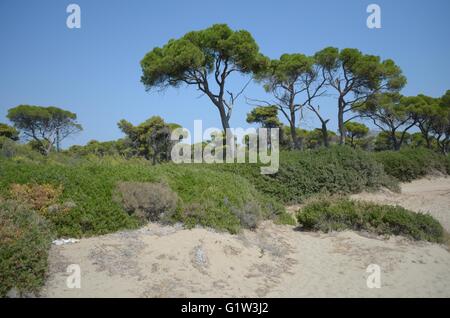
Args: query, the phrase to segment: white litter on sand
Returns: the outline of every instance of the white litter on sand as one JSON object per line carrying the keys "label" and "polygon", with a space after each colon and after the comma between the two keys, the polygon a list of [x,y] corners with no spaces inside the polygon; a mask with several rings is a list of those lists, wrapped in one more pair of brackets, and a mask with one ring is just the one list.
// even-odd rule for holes
{"label": "white litter on sand", "polygon": [[79,242],[79,239],[70,238],[68,239],[57,239],[52,242],[54,245],[58,245],[58,246],[60,245],[71,244]]}

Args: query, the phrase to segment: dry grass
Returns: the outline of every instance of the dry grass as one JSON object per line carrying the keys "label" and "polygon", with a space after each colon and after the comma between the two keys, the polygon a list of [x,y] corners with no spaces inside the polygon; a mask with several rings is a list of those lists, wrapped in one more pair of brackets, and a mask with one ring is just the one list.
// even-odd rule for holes
{"label": "dry grass", "polygon": [[63,187],[61,185],[57,187],[50,184],[19,184],[15,183],[10,186],[9,194],[11,199],[15,201],[20,203],[25,204],[34,210],[41,214],[45,214],[48,207],[56,203],[61,195],[63,191]]}

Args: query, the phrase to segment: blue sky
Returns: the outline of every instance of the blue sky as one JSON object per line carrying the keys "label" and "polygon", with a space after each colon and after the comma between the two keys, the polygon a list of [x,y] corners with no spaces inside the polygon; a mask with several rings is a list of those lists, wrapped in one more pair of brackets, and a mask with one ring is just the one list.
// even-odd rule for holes
{"label": "blue sky", "polygon": [[[139,62],[152,47],[164,45],[170,38],[176,38],[191,30],[202,29],[216,23],[227,23],[232,29],[245,29],[251,32],[261,48],[262,53],[275,59],[284,53],[298,53],[311,54],[327,46],[354,47],[366,53],[379,55],[383,58],[392,58],[403,70],[409,81],[402,94],[411,95],[422,93],[433,96],[441,96],[450,86],[450,0],[409,1],[405,0],[387,1],[374,0],[318,1],[263,1],[167,0],[163,1],[45,0],[38,1],[0,0],[0,122],[7,122],[6,115],[8,109],[20,104],[27,104],[47,106],[53,105],[75,112],[84,128],[83,132],[66,141],[65,145],[83,144],[92,139],[109,140],[123,137],[116,124],[122,118],[137,124],[153,115],[160,115],[169,122],[176,122],[192,130],[194,119],[202,119],[205,127],[221,127],[218,113],[209,100],[191,87],[168,89],[165,93],[146,92],[140,81],[141,71]],[[371,3],[377,3],[382,9],[382,29],[368,29],[366,7]],[[76,2],[81,8],[81,29],[67,29],[66,24],[66,6]],[[251,108],[242,98],[237,104],[230,123],[234,127],[247,127],[245,116]],[[330,128],[336,129],[336,106],[334,100],[328,99],[321,103],[323,113],[331,119]],[[252,83],[245,92],[246,97],[267,98],[261,86]],[[312,115],[306,117],[302,127],[310,129],[319,125]],[[234,79],[233,88],[242,83],[242,79]]]}

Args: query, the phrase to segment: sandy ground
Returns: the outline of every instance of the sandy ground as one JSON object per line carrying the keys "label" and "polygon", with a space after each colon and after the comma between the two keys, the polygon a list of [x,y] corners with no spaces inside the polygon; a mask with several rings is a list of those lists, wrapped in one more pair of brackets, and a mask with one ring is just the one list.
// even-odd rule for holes
{"label": "sandy ground", "polygon": [[[414,242],[402,237],[380,238],[350,231],[325,234],[300,232],[289,226],[281,226],[265,221],[257,231],[245,231],[237,236],[199,228],[191,230],[152,224],[135,231],[126,231],[82,240],[78,243],[51,247],[49,277],[40,295],[46,297],[450,297],[450,254],[445,246],[423,242]],[[450,208],[450,179],[422,180],[403,185],[403,194],[394,194],[386,191],[378,194],[361,194],[356,197],[387,203],[400,204],[417,211],[429,211],[443,222],[448,229]],[[81,288],[70,289],[66,286],[67,268],[71,264],[79,264],[81,271]],[[367,288],[367,279],[371,274],[365,271],[370,264],[378,264],[381,270],[381,288]]]}

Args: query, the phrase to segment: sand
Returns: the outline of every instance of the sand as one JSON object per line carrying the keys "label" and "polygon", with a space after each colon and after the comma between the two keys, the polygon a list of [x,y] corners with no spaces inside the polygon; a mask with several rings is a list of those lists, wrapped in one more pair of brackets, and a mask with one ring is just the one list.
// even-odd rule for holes
{"label": "sand", "polygon": [[[78,243],[52,247],[50,253],[49,277],[39,296],[46,297],[450,297],[450,254],[446,246],[424,242],[415,242],[402,237],[382,238],[349,231],[328,234],[300,232],[291,226],[276,225],[271,222],[264,222],[257,231],[245,231],[237,236],[201,228],[186,230],[180,226],[170,227],[152,224],[138,230],[120,232],[97,237],[81,239]],[[422,180],[402,185],[403,194],[396,194],[385,191],[373,194],[363,193],[353,198],[403,205],[415,211],[428,211],[437,217],[448,229],[450,208],[450,177],[430,180]],[[66,285],[67,274],[66,269],[69,264],[79,264],[81,271],[81,288],[70,289]],[[370,264],[380,265],[380,288],[367,288],[367,279],[370,274],[366,270]]]}

